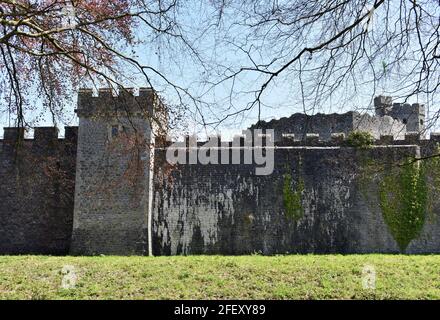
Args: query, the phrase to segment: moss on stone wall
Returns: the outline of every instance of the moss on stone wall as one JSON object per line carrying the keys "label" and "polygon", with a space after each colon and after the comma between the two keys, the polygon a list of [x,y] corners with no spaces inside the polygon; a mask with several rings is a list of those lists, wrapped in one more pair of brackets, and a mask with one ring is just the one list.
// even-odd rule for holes
{"label": "moss on stone wall", "polygon": [[401,251],[405,251],[410,242],[419,235],[424,225],[427,208],[428,190],[426,179],[426,174],[425,165],[417,161],[410,160],[402,166],[395,166],[387,172],[379,183],[379,202],[382,212],[384,220],[388,227],[390,232],[397,243]]}
{"label": "moss on stone wall", "polygon": [[290,173],[286,173],[283,177],[284,177],[283,188],[283,202],[285,210],[286,216],[296,222],[303,217],[304,212],[302,204],[302,195],[304,191],[304,183],[303,178],[299,177],[295,189],[292,189],[293,181],[292,177]]}
{"label": "moss on stone wall", "polygon": [[427,219],[432,223],[435,216],[434,209],[440,207],[440,157],[436,156],[440,154],[438,146],[432,150],[433,156],[419,161],[414,158],[408,158],[399,163],[394,163],[395,160],[391,159],[386,163],[380,163],[363,153],[357,156],[360,166],[358,179],[359,183],[359,188],[363,194],[368,204],[379,204],[384,220],[391,234],[403,253],[411,241],[419,236]]}

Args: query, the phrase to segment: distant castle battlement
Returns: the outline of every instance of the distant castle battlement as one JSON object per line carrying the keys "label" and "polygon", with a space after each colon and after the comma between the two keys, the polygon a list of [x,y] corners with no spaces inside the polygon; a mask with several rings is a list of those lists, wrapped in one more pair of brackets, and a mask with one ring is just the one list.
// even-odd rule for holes
{"label": "distant castle battlement", "polygon": [[[271,150],[273,169],[269,175],[256,175],[257,158],[249,158],[243,163],[178,163],[171,165],[164,160],[168,145],[156,140],[156,130],[167,121],[166,110],[155,91],[142,87],[136,95],[133,89],[121,89],[118,94],[109,89],[99,89],[96,96],[91,89],[79,90],[76,112],[79,118],[79,127],[65,127],[65,138],[60,137],[55,127],[34,128],[34,138],[25,138],[23,128],[4,128],[4,136],[0,143],[0,254],[30,253],[91,255],[95,254],[152,255],[199,254],[356,253],[381,252],[440,253],[440,202],[425,206],[431,218],[424,223],[423,228],[404,245],[398,242],[402,237],[388,226],[383,211],[383,191],[379,185],[365,181],[365,163],[375,163],[374,179],[385,175],[392,166],[420,156],[435,156],[440,142],[440,133],[431,133],[429,139],[425,137],[425,110],[422,104],[395,104],[390,97],[376,97],[374,115],[349,112],[342,114],[295,114],[290,117],[255,124],[249,129],[259,129],[262,146],[242,135],[230,141],[218,140],[216,147],[203,141],[191,142],[188,136],[178,145],[186,150],[184,156],[189,158],[189,148],[208,149],[209,155],[216,150],[238,150],[241,158],[247,157],[246,148]],[[353,131],[369,132],[375,139],[368,148],[353,147],[348,138]],[[424,171],[425,183],[438,181],[431,171]],[[142,137],[146,144],[139,147],[133,137]],[[274,136],[270,135],[268,129],[274,129]]]}
{"label": "distant castle battlement", "polygon": [[392,117],[393,119],[397,120],[406,125],[406,130],[413,132],[423,132],[425,129],[425,107],[423,104],[415,103],[411,104],[405,103],[393,103],[392,97],[388,96],[379,96],[374,99],[374,103],[375,107],[376,115],[381,117],[388,116]]}
{"label": "distant castle battlement", "polygon": [[425,130],[425,110],[424,105],[418,104],[407,104],[393,103],[391,97],[380,96],[375,98],[374,102],[375,108],[375,115],[353,111],[348,112],[341,114],[322,114],[308,115],[300,113],[296,113],[287,118],[285,117],[278,120],[265,121],[261,121],[250,127],[252,129],[275,129],[275,140],[281,140],[283,134],[291,133],[295,135],[297,139],[301,140],[305,139],[307,133],[314,133],[319,134],[322,140],[331,140],[332,133],[343,133],[347,136],[351,131],[358,131],[369,132],[374,138],[378,139],[382,136],[392,135],[396,139],[404,139],[406,132],[417,132],[423,137]]}

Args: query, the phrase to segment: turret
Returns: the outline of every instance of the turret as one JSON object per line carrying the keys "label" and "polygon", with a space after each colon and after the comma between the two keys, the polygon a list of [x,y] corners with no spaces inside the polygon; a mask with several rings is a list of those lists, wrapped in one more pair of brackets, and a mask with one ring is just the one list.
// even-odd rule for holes
{"label": "turret", "polygon": [[406,132],[423,132],[425,128],[425,105],[417,103],[412,104],[404,103],[393,103],[392,98],[388,96],[377,96],[374,100],[376,115],[381,116],[387,115],[401,122],[406,125]]}
{"label": "turret", "polygon": [[149,241],[150,224],[149,219],[151,204],[149,188],[150,180],[151,157],[154,140],[151,123],[159,101],[154,91],[147,88],[141,88],[136,96],[133,89],[121,89],[117,96],[111,89],[100,89],[96,98],[91,89],[79,90],[77,112],[79,119],[77,165],[74,219],[71,253],[92,254],[119,254],[126,255],[151,253],[151,241]]}
{"label": "turret", "polygon": [[392,97],[388,96],[379,96],[374,98],[374,100],[375,112],[377,116],[384,116],[388,114],[391,111],[392,107]]}
{"label": "turret", "polygon": [[405,104],[398,103],[394,103],[390,116],[398,119],[403,122],[406,126],[408,132],[423,132],[425,128],[425,109],[424,105],[417,103],[412,104],[403,103]]}

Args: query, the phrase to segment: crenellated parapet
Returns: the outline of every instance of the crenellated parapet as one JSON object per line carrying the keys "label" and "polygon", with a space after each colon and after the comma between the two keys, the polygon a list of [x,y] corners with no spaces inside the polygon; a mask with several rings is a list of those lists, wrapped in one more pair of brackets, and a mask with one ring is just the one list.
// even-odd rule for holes
{"label": "crenellated parapet", "polygon": [[25,141],[30,142],[35,142],[39,144],[46,144],[58,141],[69,141],[76,140],[78,132],[78,127],[74,126],[64,126],[65,132],[64,138],[59,135],[59,129],[56,127],[35,127],[33,130],[34,133],[33,138],[25,138],[25,128],[20,127],[3,127],[3,139],[0,139],[0,141],[9,142]]}
{"label": "crenellated parapet", "polygon": [[375,139],[379,139],[383,135],[393,135],[395,139],[404,139],[406,132],[419,132],[423,135],[425,128],[425,105],[418,103],[409,104],[407,103],[398,103],[393,101],[392,97],[386,96],[379,96],[374,99],[375,115],[365,112],[351,111],[340,114],[335,113],[329,114],[325,114],[319,113],[310,115],[301,113],[296,113],[288,117],[266,121],[262,120],[251,126],[250,129],[274,129],[274,133],[275,141],[282,141],[282,134],[294,134],[297,140],[306,140],[307,133],[316,133],[320,136],[319,140],[325,140],[332,141],[332,133],[343,133],[347,136],[354,131],[358,131],[369,132]]}
{"label": "crenellated parapet", "polygon": [[[298,136],[292,133],[285,133],[281,134],[281,138],[277,139],[271,134],[263,133],[258,134],[258,138],[254,135],[235,135],[232,140],[225,140],[219,135],[210,136],[207,140],[198,140],[193,136],[185,136],[183,141],[179,146],[183,148],[196,147],[257,147],[261,146],[288,147],[351,147],[349,142],[345,133],[340,133],[332,133],[330,140],[327,137],[323,138],[317,133],[307,133],[302,136]],[[378,146],[397,146],[408,145],[424,146],[432,144],[440,143],[440,133],[431,133],[429,138],[426,138],[418,132],[406,132],[403,139],[397,139],[392,135],[381,135],[380,138],[373,140],[371,147]],[[166,147],[170,146],[175,142],[171,141],[167,141]]]}
{"label": "crenellated parapet", "polygon": [[80,89],[78,93],[78,99],[76,112],[79,117],[100,117],[117,116],[118,114],[135,116],[150,117],[155,110],[159,108],[160,102],[158,96],[154,90],[150,88],[139,88],[137,95],[134,88],[127,88],[121,89],[117,92],[110,88],[100,88],[95,96],[92,89]]}

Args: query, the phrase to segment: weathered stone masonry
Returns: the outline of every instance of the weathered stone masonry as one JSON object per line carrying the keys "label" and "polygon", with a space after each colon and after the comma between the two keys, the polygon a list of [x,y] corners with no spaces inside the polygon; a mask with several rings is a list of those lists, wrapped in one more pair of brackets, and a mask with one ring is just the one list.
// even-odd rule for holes
{"label": "weathered stone masonry", "polygon": [[[358,178],[365,159],[374,159],[378,163],[385,164],[393,162],[397,163],[409,156],[419,155],[421,147],[412,144],[413,135],[408,135],[406,140],[394,141],[395,145],[379,145],[367,150],[332,145],[322,140],[302,146],[300,142],[277,146],[275,152],[275,169],[272,175],[256,177],[254,165],[181,165],[172,174],[172,179],[160,179],[160,167],[156,178],[154,207],[153,242],[155,254],[240,254],[261,253],[265,254],[304,253],[339,253],[400,252],[384,221],[378,199],[365,194],[377,194],[376,186],[364,191]],[[440,226],[436,208],[435,213],[426,224],[420,236],[412,241],[406,250],[407,253],[425,253],[440,252]],[[283,201],[283,185],[287,174],[293,178],[292,191],[300,179],[305,182],[301,205],[303,209],[302,217],[296,221],[286,216],[287,209]],[[423,142],[425,151],[433,144],[429,140]]]}
{"label": "weathered stone masonry", "polygon": [[114,253],[125,254],[146,254],[148,250],[148,212],[149,156],[147,143],[151,138],[150,124],[143,119],[152,112],[153,94],[151,90],[141,90],[139,96],[135,97],[127,93],[114,98],[110,91],[101,90],[98,97],[92,97],[92,90],[85,90],[79,93],[77,113],[79,117],[78,148],[74,220],[71,253],[76,254]]}
{"label": "weathered stone masonry", "polygon": [[[153,255],[202,254],[351,253],[383,252],[440,253],[440,239],[439,202],[434,200],[426,209],[423,226],[403,251],[396,239],[401,225],[388,225],[384,218],[384,204],[379,197],[381,182],[389,167],[404,164],[408,158],[436,154],[440,136],[433,134],[427,141],[418,133],[408,132],[407,124],[414,126],[425,118],[420,113],[411,118],[405,114],[406,123],[395,114],[390,119],[399,130],[386,131],[378,115],[364,127],[380,137],[368,148],[351,148],[342,136],[333,133],[343,127],[346,134],[356,129],[352,123],[360,123],[354,114],[339,117],[331,114],[333,126],[321,127],[322,139],[312,134],[300,135],[293,126],[282,135],[289,121],[273,122],[276,132],[274,173],[266,176],[255,176],[255,164],[203,165],[198,164],[170,166],[164,160],[166,148],[156,146],[153,159],[148,149],[154,138],[152,127],[144,116],[154,114],[156,97],[151,90],[141,89],[138,97],[126,93],[114,98],[109,91],[101,90],[96,98],[89,89],[80,91],[78,102],[79,130],[67,127],[65,139],[59,139],[54,128],[36,128],[34,139],[16,139],[22,132],[8,127],[0,144],[0,253],[89,254],[148,254],[151,246]],[[390,99],[379,98],[375,106],[389,115],[393,113]],[[428,171],[427,178],[437,191],[435,172]],[[320,115],[313,124],[325,121],[325,115]],[[416,112],[422,111],[422,106],[416,105]]]}
{"label": "weathered stone masonry", "polygon": [[50,254],[68,254],[70,245],[72,229],[74,184],[77,142],[77,128],[67,127],[65,131],[65,139],[58,139],[58,134],[55,128],[35,128],[34,139],[19,139],[20,134],[23,138],[24,131],[16,128],[4,128],[4,139],[0,141],[0,253],[5,254],[27,253]]}
{"label": "weathered stone masonry", "polygon": [[391,97],[380,96],[375,98],[375,115],[353,111],[342,114],[322,114],[308,115],[300,113],[296,113],[289,117],[267,122],[261,121],[250,128],[275,129],[275,140],[279,142],[282,134],[293,133],[297,139],[301,140],[305,139],[307,133],[314,133],[319,134],[321,140],[331,140],[331,133],[343,133],[346,135],[353,131],[362,131],[371,133],[374,138],[378,139],[384,135],[391,135],[402,140],[407,132],[424,132],[425,110],[424,105],[421,104],[393,103]]}

